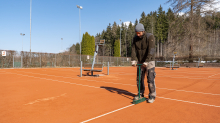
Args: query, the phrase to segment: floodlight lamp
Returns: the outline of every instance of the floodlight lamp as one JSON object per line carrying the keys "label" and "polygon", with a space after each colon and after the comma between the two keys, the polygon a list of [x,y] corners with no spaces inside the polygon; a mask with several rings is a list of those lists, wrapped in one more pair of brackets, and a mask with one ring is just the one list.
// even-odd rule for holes
{"label": "floodlight lamp", "polygon": [[84,7],[77,5],[77,8],[82,9]]}
{"label": "floodlight lamp", "polygon": [[25,35],[24,33],[23,36]]}

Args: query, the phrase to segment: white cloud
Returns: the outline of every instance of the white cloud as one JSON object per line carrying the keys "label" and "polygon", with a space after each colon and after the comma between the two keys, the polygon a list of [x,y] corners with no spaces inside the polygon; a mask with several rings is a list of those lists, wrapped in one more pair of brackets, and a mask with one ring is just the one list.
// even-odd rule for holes
{"label": "white cloud", "polygon": [[[125,26],[126,25],[128,27],[130,23],[130,21],[125,21],[127,22],[123,22]],[[119,26],[121,27],[121,23]],[[132,25],[134,25],[133,22]]]}
{"label": "white cloud", "polygon": [[216,5],[212,5],[208,4],[204,5],[204,8],[202,10],[203,12],[211,10],[214,11],[220,11],[220,0],[214,0],[214,4]]}
{"label": "white cloud", "polygon": [[[203,9],[201,9],[201,12],[206,12],[211,10],[214,11],[220,11],[220,0],[214,0],[215,5],[212,5],[208,4],[204,5]],[[183,12],[179,12],[178,15],[182,16],[182,15],[186,14]],[[204,13],[200,14],[203,16],[204,16]],[[190,16],[188,14],[185,16]]]}
{"label": "white cloud", "polygon": [[178,15],[182,16],[182,15],[186,14],[183,12],[179,12]]}
{"label": "white cloud", "polygon": [[69,50],[59,50],[59,53],[62,53],[67,51]]}
{"label": "white cloud", "polygon": [[[128,21],[123,23],[128,26],[129,26],[130,22],[131,21]],[[133,22],[132,25],[134,25]]]}

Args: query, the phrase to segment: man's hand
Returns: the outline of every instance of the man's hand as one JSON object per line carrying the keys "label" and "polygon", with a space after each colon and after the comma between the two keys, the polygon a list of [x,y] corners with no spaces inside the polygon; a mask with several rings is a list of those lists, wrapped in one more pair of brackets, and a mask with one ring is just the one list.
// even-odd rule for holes
{"label": "man's hand", "polygon": [[144,62],[143,65],[145,67],[147,67],[148,64],[146,63],[148,62]]}
{"label": "man's hand", "polygon": [[136,61],[131,61],[133,67],[136,67],[137,63]]}

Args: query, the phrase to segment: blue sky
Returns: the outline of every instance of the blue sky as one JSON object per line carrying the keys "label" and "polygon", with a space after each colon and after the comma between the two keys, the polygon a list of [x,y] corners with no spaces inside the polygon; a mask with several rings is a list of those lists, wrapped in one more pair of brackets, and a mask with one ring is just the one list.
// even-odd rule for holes
{"label": "blue sky", "polygon": [[[31,52],[38,52],[57,53],[62,50],[66,50],[68,48],[73,44],[79,43],[79,10],[75,5],[80,5],[84,9],[80,10],[81,22],[81,36],[86,32],[94,36],[98,33],[100,33],[105,30],[109,23],[113,24],[114,20],[118,25],[120,22],[119,18],[124,22],[130,21],[134,23],[136,19],[139,19],[141,14],[143,11],[147,14],[151,11],[156,11],[161,4],[165,12],[171,6],[168,4],[164,4],[167,0],[32,0],[31,43]],[[0,0],[0,50],[11,50],[22,51],[22,37],[19,33],[24,33],[23,40],[23,51],[30,51],[30,0]],[[61,37],[63,39],[61,42]]]}

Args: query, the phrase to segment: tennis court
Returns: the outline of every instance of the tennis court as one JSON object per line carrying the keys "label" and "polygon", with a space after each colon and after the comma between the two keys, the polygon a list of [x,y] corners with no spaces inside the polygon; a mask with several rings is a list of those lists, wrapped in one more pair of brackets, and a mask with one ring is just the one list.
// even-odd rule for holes
{"label": "tennis court", "polygon": [[[87,77],[89,76],[78,77],[80,73],[80,68],[44,68],[22,69],[0,69],[0,122],[4,123],[87,123],[139,123],[144,122],[153,123],[170,122],[168,123],[184,122],[182,123],[188,122],[192,123],[196,122],[203,123],[211,122],[215,123],[220,122],[220,68],[178,68],[178,70],[170,70],[169,68],[159,67],[156,68],[156,85],[157,97],[155,102],[151,104],[144,102],[136,105],[132,104],[133,97],[137,94],[136,79],[136,68],[132,67],[110,67],[110,75],[107,75],[107,68],[105,67],[102,73],[96,73],[103,75],[99,77]],[[145,81],[146,89],[145,98],[148,93],[147,84]]]}

